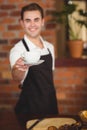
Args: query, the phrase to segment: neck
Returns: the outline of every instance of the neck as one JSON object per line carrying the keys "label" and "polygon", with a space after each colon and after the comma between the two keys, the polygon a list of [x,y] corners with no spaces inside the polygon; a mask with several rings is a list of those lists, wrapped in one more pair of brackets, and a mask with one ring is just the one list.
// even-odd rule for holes
{"label": "neck", "polygon": [[32,37],[28,37],[29,40],[34,44],[40,48],[43,48],[44,47],[42,42],[40,38],[40,36],[33,38]]}

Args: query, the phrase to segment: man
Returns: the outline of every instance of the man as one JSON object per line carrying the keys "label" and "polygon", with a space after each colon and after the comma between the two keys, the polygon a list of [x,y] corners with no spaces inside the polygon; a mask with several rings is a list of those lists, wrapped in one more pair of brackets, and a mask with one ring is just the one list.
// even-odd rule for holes
{"label": "man", "polygon": [[[28,114],[32,117],[37,116],[47,116],[51,115],[58,114],[57,103],[55,91],[53,82],[53,78],[52,71],[54,68],[54,49],[53,45],[46,41],[40,36],[41,30],[44,25],[44,17],[43,10],[39,5],[35,3],[31,3],[31,4],[24,6],[21,11],[21,16],[20,23],[23,28],[25,32],[24,38],[21,40],[11,49],[10,54],[10,62],[12,71],[12,75],[14,79],[19,81],[20,82],[22,86],[22,90],[20,95],[18,103],[16,105],[15,110],[17,114]],[[23,59],[21,56],[23,52],[28,51],[35,49],[35,48],[40,50],[41,54],[41,55],[40,59],[45,61],[43,63],[36,65],[32,65],[30,66],[25,64]]]}

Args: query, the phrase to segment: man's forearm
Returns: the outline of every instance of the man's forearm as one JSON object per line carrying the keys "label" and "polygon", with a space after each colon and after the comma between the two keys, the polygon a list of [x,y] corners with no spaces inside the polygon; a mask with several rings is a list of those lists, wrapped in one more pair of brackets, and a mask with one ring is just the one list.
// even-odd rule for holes
{"label": "man's forearm", "polygon": [[14,80],[19,81],[19,82],[23,80],[25,73],[25,71],[21,71],[14,67],[12,69],[12,76]]}

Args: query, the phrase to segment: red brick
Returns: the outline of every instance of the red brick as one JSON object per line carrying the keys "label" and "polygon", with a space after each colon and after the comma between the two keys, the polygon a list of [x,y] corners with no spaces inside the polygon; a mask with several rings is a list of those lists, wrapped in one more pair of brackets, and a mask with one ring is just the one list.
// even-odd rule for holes
{"label": "red brick", "polygon": [[4,37],[2,38],[14,38],[15,36],[15,32],[9,32],[11,31],[7,32],[3,32],[2,36]]}
{"label": "red brick", "polygon": [[19,11],[14,11],[10,12],[10,15],[13,16],[19,17],[20,15],[20,11],[18,10]]}
{"label": "red brick", "polygon": [[22,38],[18,39],[14,39],[10,40],[10,44],[15,44]]}
{"label": "red brick", "polygon": [[10,17],[6,18],[5,16],[4,20],[3,18],[1,22],[4,24],[11,24],[15,23],[15,19]]}
{"label": "red brick", "polygon": [[21,0],[16,1],[18,0],[8,0],[8,3],[14,3],[12,4],[17,3],[21,3],[23,1]]}
{"label": "red brick", "polygon": [[15,5],[6,4],[2,4],[1,6],[0,4],[0,9],[7,10],[14,9],[15,7]]}
{"label": "red brick", "polygon": [[47,25],[46,23],[46,29],[51,29],[56,28],[56,24],[52,23],[48,23]]}
{"label": "red brick", "polygon": [[17,85],[3,85],[5,86],[1,85],[3,86],[0,85],[0,93],[4,93],[8,94],[12,92],[20,92],[20,90]]}
{"label": "red brick", "polygon": [[18,99],[9,99],[3,98],[5,99],[0,99],[0,104],[7,104],[12,106],[16,104],[17,100]]}
{"label": "red brick", "polygon": [[19,25],[8,25],[8,30],[18,30],[18,32],[21,28],[21,26]]}
{"label": "red brick", "polygon": [[1,12],[0,13],[0,17],[2,17],[2,18],[7,16],[9,14],[5,11]]}
{"label": "red brick", "polygon": [[7,45],[9,46],[3,46],[2,48],[4,51],[9,52],[12,47],[13,46]]}
{"label": "red brick", "polygon": [[0,0],[0,4],[3,4],[3,0]]}
{"label": "red brick", "polygon": [[4,25],[0,24],[1,26],[0,25],[0,29],[1,33],[3,31],[5,31],[5,29],[6,29]]}
{"label": "red brick", "polygon": [[18,36],[21,38],[19,39],[23,38],[24,34],[24,31],[20,31],[18,34]]}

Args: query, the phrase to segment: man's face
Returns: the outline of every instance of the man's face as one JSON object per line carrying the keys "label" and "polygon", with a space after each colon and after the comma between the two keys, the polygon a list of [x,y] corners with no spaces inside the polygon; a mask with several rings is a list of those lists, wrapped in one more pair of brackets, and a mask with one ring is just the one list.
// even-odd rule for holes
{"label": "man's face", "polygon": [[35,38],[39,36],[43,25],[44,25],[44,18],[43,20],[39,11],[26,11],[25,13],[24,11],[23,20],[21,20],[21,24],[24,29],[26,34],[27,34],[27,36],[31,38]]}

